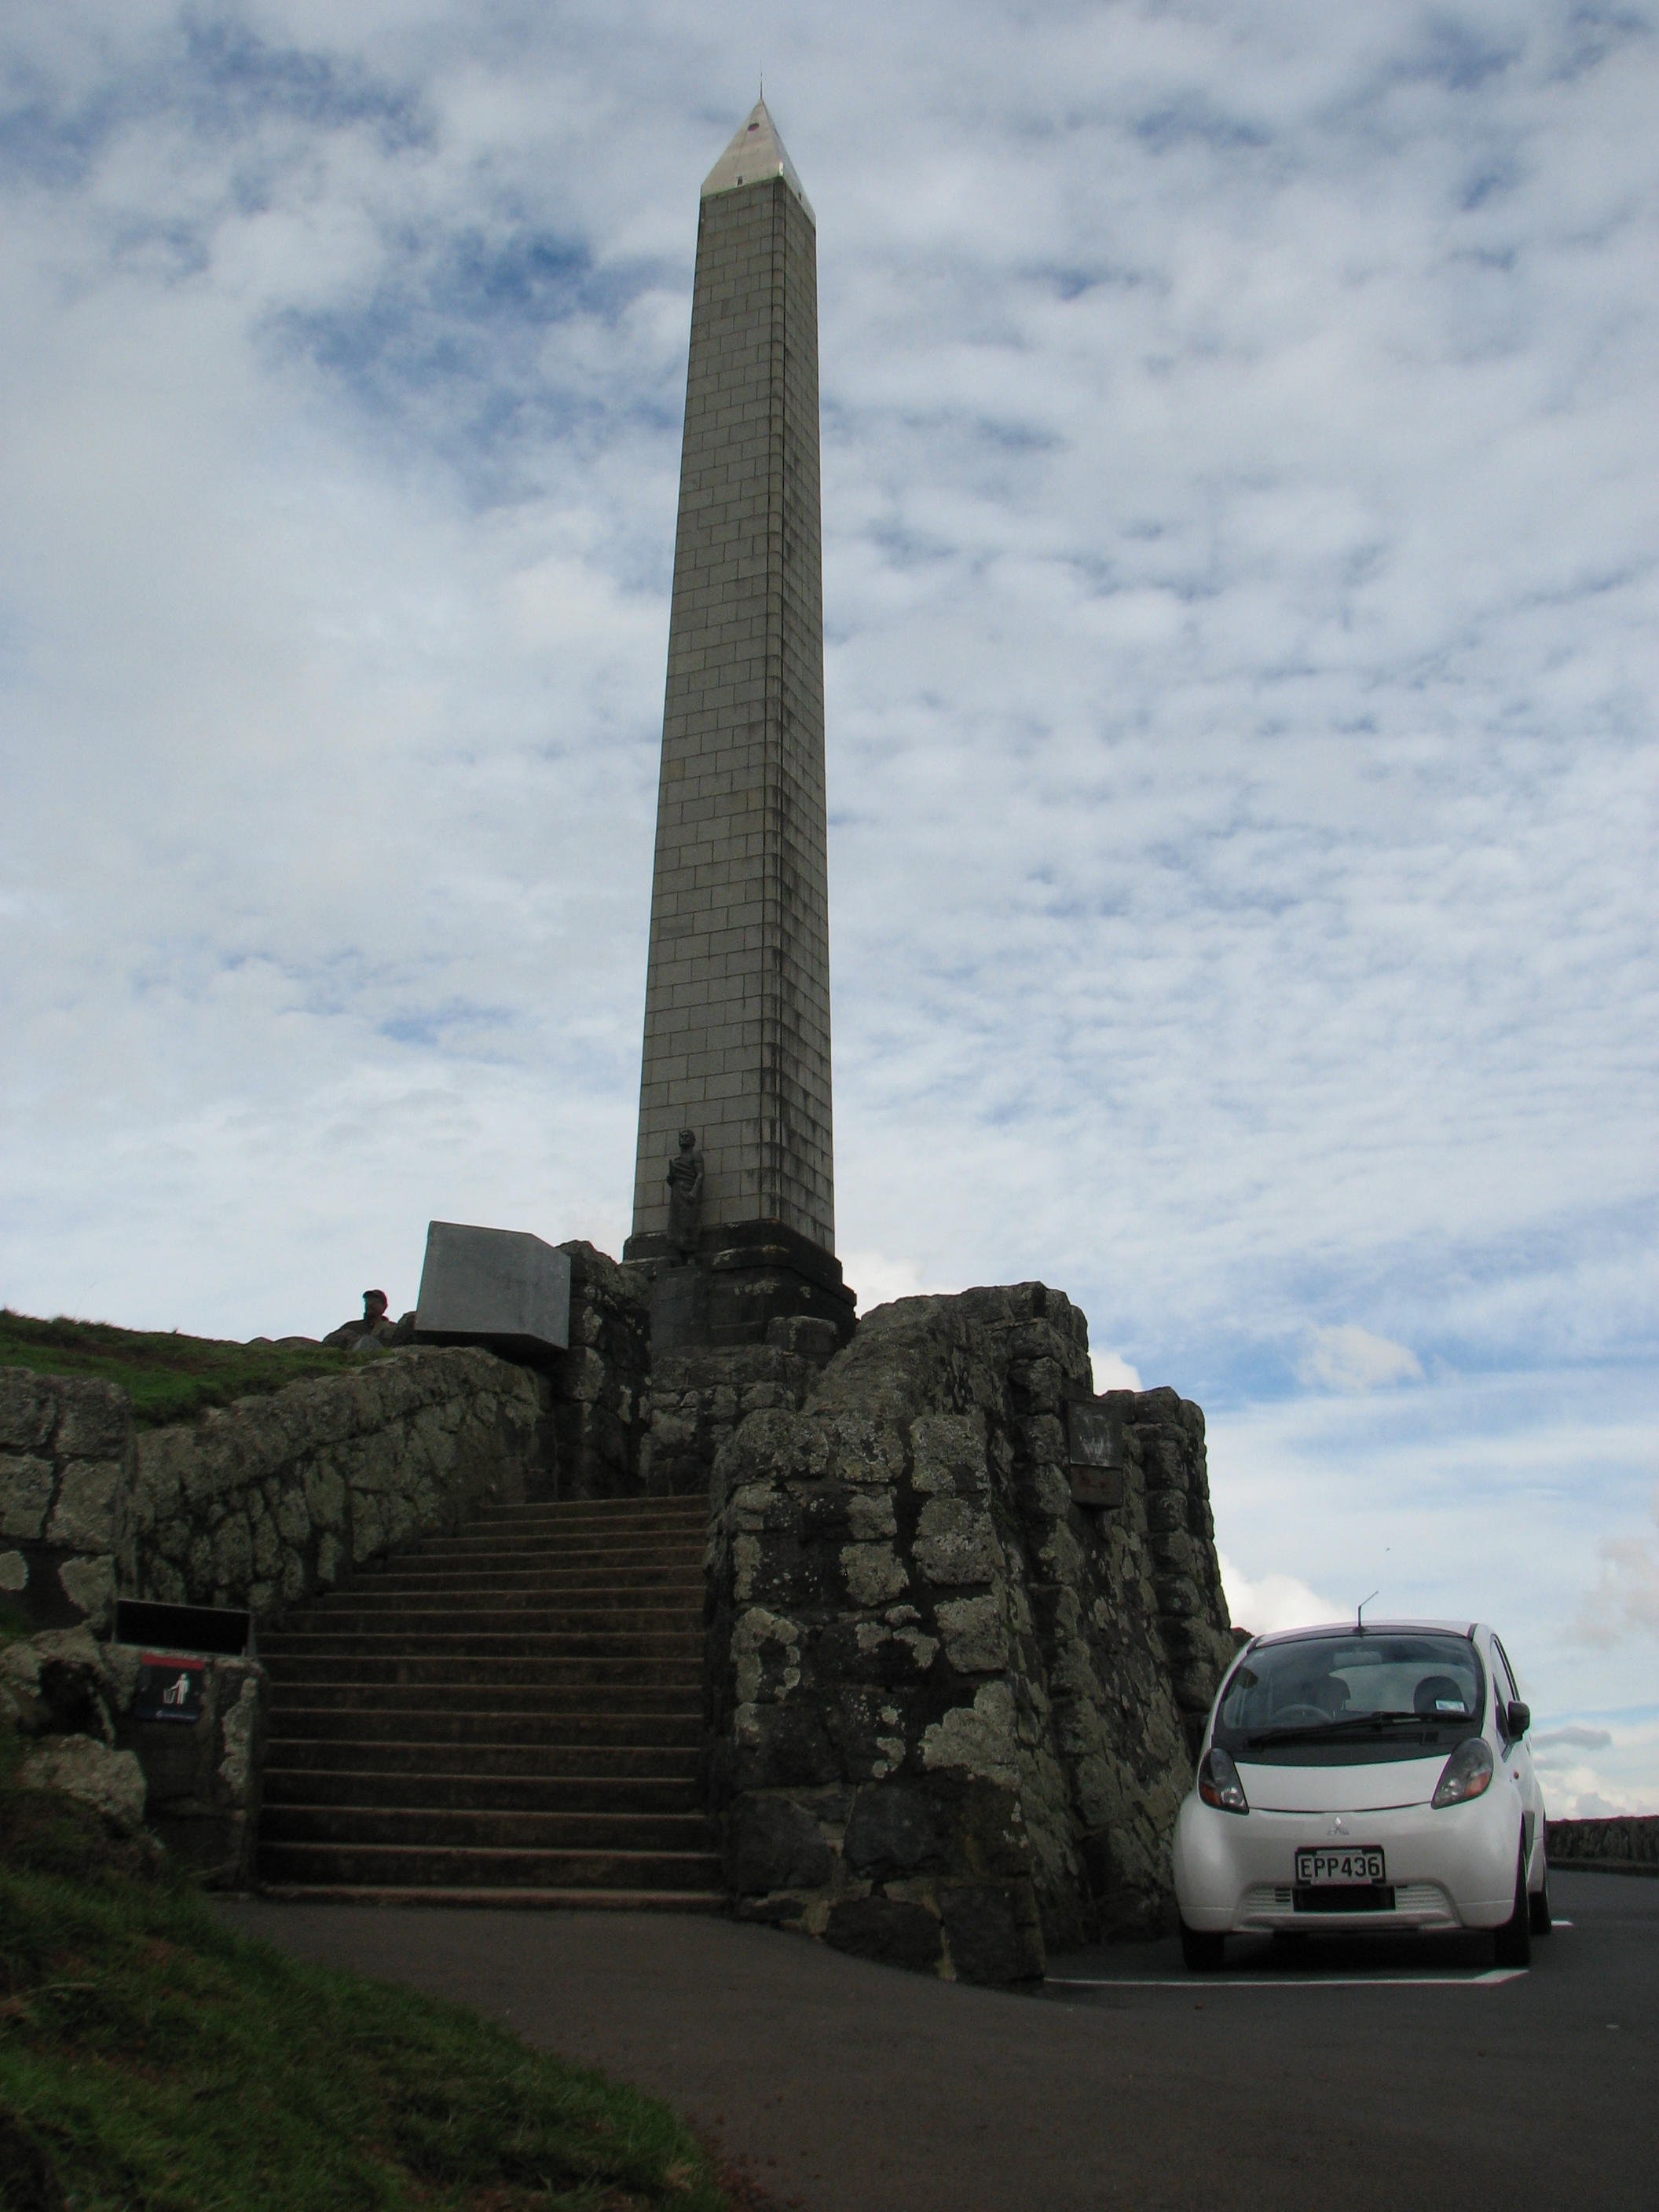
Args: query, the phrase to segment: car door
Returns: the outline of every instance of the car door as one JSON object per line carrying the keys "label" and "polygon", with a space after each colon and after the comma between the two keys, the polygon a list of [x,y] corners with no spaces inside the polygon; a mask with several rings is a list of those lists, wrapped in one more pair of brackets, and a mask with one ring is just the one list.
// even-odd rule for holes
{"label": "car door", "polygon": [[1534,1864],[1537,1842],[1543,1833],[1545,1815],[1541,1791],[1525,1735],[1509,1738],[1506,1716],[1509,1704],[1521,1698],[1514,1671],[1499,1638],[1494,1634],[1492,1639],[1494,1683],[1498,1697],[1498,1741],[1507,1762],[1505,1771],[1521,1796],[1526,1833],[1529,1875]]}

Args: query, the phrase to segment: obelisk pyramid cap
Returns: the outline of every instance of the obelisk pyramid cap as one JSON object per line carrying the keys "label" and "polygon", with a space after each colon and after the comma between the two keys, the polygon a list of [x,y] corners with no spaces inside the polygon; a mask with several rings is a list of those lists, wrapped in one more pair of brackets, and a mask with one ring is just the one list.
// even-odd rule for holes
{"label": "obelisk pyramid cap", "polygon": [[793,163],[781,140],[763,99],[757,100],[744,125],[740,127],[702,185],[701,198],[707,199],[781,174],[815,226],[817,221]]}

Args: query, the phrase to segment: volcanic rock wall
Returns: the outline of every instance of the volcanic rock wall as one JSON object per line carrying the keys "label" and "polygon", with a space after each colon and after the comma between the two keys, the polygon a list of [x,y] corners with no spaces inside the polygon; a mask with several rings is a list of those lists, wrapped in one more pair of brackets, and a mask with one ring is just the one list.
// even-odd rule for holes
{"label": "volcanic rock wall", "polygon": [[134,1516],[136,1593],[161,1601],[249,1607],[260,1621],[280,1621],[286,1607],[344,1581],[353,1571],[426,1534],[452,1530],[479,1504],[541,1496],[548,1484],[547,1385],[526,1370],[474,1349],[413,1348],[372,1358],[360,1372],[290,1384],[269,1397],[246,1399],[183,1425],[141,1434]]}
{"label": "volcanic rock wall", "polygon": [[112,1382],[0,1369],[0,1590],[45,1630],[83,1626],[106,1635],[116,1594],[203,1605],[246,1607],[263,1622],[422,1535],[453,1528],[478,1503],[550,1495],[554,1478],[548,1382],[479,1350],[414,1348],[368,1358],[360,1371],[304,1382],[137,1436],[128,1395]]}
{"label": "volcanic rock wall", "polygon": [[111,1626],[117,1586],[132,1589],[137,1450],[131,1401],[116,1384],[94,1378],[43,1378],[24,1369],[0,1368],[0,1595],[44,1631],[86,1626],[100,1634]]}
{"label": "volcanic rock wall", "polygon": [[1064,1407],[1089,1384],[1086,1322],[1061,1293],[1030,1285],[901,1302],[871,1313],[800,1410],[756,1411],[737,1428],[714,1465],[708,1600],[707,1778],[741,1914],[796,1927],[854,1952],[977,1980],[1012,1981],[1040,1974],[1048,1946],[1158,1927],[1168,1911],[1168,1838],[1204,1713],[1232,1647],[1215,1558],[1200,1412],[1169,1391],[1112,1394],[1103,1403],[1125,1423],[1124,1503],[1097,1510],[1073,1502]]}
{"label": "volcanic rock wall", "polygon": [[552,1422],[556,1447],[558,1497],[603,1498],[635,1495],[641,1488],[641,1441],[647,1425],[651,1362],[649,1279],[637,1270],[619,1264],[586,1242],[574,1241],[559,1247],[572,1261],[570,1346],[551,1366]]}

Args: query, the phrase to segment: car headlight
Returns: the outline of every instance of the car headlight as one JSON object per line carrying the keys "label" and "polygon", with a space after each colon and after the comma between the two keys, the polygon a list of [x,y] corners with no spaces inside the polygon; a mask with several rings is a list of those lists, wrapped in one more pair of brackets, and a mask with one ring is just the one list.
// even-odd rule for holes
{"label": "car headlight", "polygon": [[1225,1751],[1214,1747],[1204,1755],[1198,1773],[1198,1792],[1202,1802],[1213,1808],[1240,1814],[1249,1814],[1248,1800],[1233,1760]]}
{"label": "car headlight", "polygon": [[1460,1744],[1447,1761],[1431,1802],[1436,1808],[1467,1802],[1485,1794],[1494,1777],[1494,1764],[1492,1751],[1483,1737],[1474,1736]]}

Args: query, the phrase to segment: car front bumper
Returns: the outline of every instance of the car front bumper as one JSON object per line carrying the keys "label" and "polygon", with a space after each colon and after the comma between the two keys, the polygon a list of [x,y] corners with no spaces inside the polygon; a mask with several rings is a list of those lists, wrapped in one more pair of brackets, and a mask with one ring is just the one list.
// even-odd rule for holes
{"label": "car front bumper", "polygon": [[[1518,1800],[1501,1784],[1473,1802],[1440,1808],[1424,1804],[1343,1814],[1345,1830],[1334,1838],[1331,1814],[1257,1810],[1237,1815],[1205,1806],[1194,1793],[1182,1804],[1174,1840],[1175,1887],[1182,1918],[1191,1929],[1209,1933],[1279,1932],[1376,1935],[1493,1928],[1508,1920],[1513,1910],[1521,1818]],[[1328,1910],[1339,1900],[1318,1891],[1298,1891],[1294,1876],[1296,1850],[1336,1842],[1381,1849],[1384,1854],[1387,1904],[1359,1910]]]}

